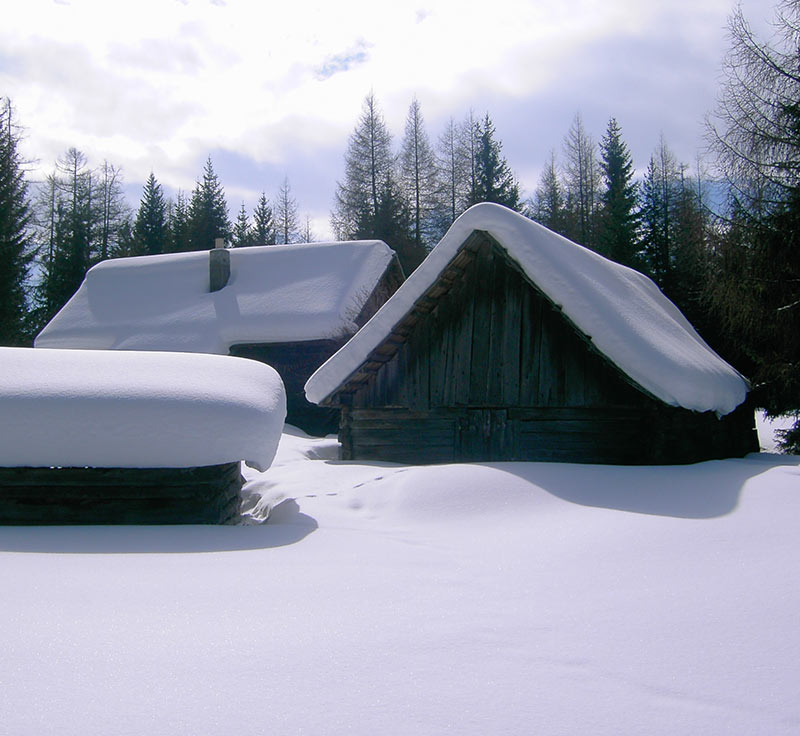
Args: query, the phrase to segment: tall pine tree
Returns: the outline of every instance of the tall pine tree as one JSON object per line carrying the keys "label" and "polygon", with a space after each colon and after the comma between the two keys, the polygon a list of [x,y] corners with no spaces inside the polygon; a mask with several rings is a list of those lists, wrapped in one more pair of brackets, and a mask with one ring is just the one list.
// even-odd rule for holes
{"label": "tall pine tree", "polygon": [[495,138],[495,128],[487,112],[484,118],[477,128],[476,183],[471,204],[479,202],[494,202],[515,210],[519,210],[519,187],[505,158],[501,155],[502,143]]}
{"label": "tall pine tree", "polygon": [[168,207],[168,245],[167,252],[181,252],[190,250],[189,235],[189,206],[186,200],[185,194],[182,190],[178,190],[174,203],[171,202]]}
{"label": "tall pine tree", "polygon": [[[392,140],[373,93],[371,91],[364,101],[360,118],[350,138],[345,156],[345,179],[337,184],[334,208],[331,218],[332,227],[337,238],[344,240],[357,237],[357,233],[364,233],[361,237],[376,237],[378,211],[381,206],[382,196],[388,178],[394,179],[394,157],[391,150]],[[390,189],[397,189],[393,181]]]}
{"label": "tall pine tree", "polygon": [[44,207],[43,215],[40,219],[46,232],[47,242],[46,253],[42,261],[43,271],[38,287],[38,312],[43,323],[49,321],[55,314],[77,290],[93,260],[94,240],[98,222],[97,192],[91,171],[88,167],[86,156],[75,148],[70,148],[57,162],[55,172],[47,179],[41,200]]}
{"label": "tall pine tree", "polygon": [[232,247],[245,247],[253,244],[253,239],[252,230],[244,203],[243,201],[234,224],[232,234]]}
{"label": "tall pine tree", "polygon": [[533,202],[526,213],[530,218],[559,234],[566,235],[566,214],[564,194],[557,169],[555,153],[551,152],[550,158],[546,164],[540,178],[540,182],[534,194]]}
{"label": "tall pine tree", "polygon": [[439,209],[440,187],[435,155],[429,141],[423,120],[420,103],[414,98],[409,108],[399,160],[399,176],[402,189],[410,214],[413,241],[416,250],[428,250],[433,244],[433,239],[437,233],[436,216]]}
{"label": "tall pine tree", "polygon": [[437,226],[437,237],[441,236],[452,223],[464,210],[469,195],[469,158],[462,145],[462,137],[460,129],[452,117],[447,123],[438,141],[437,153],[439,173],[441,185],[441,203]]}
{"label": "tall pine tree", "polygon": [[424,259],[427,252],[424,246],[417,245],[414,239],[411,213],[399,191],[392,176],[387,174],[379,191],[377,211],[364,222],[356,237],[366,239],[380,239],[390,245],[395,251],[405,274],[410,275]]}
{"label": "tall pine tree", "polygon": [[291,192],[291,188],[288,177],[285,177],[279,189],[276,199],[276,226],[278,242],[282,244],[289,244],[297,241],[299,226],[297,202]]}
{"label": "tall pine tree", "polygon": [[96,173],[97,206],[98,211],[96,235],[95,256],[97,260],[104,260],[112,256],[118,255],[120,251],[120,238],[123,231],[130,223],[130,209],[125,200],[123,189],[122,170],[105,160]]}
{"label": "tall pine tree", "polygon": [[223,189],[213,168],[210,156],[205,165],[202,180],[197,183],[189,204],[187,222],[188,246],[190,250],[202,250],[214,248],[215,241],[218,237],[229,241],[231,237],[231,226],[228,217],[228,209]]}
{"label": "tall pine tree", "polygon": [[32,217],[32,211],[28,196],[28,189],[18,148],[19,132],[14,119],[13,108],[10,99],[0,99],[0,264],[0,345],[26,345],[31,338],[28,334],[26,288],[33,255],[29,228]]}
{"label": "tall pine tree", "polygon": [[262,192],[253,214],[253,232],[252,236],[254,245],[274,245],[276,242],[276,234],[272,208],[271,208],[268,200],[263,192]]}
{"label": "tall pine tree", "polygon": [[641,210],[643,268],[668,296],[672,293],[676,275],[675,265],[676,207],[680,183],[679,168],[674,156],[662,136],[657,150],[651,156],[643,180]]}
{"label": "tall pine tree", "polygon": [[478,165],[480,126],[479,122],[475,120],[474,112],[471,108],[469,112],[458,128],[459,150],[459,156],[462,161],[466,185],[466,190],[462,208],[465,209],[474,204],[481,201],[478,192]]}
{"label": "tall pine tree", "polygon": [[566,205],[567,215],[567,233],[570,238],[587,247],[595,247],[595,217],[597,210],[600,185],[600,171],[597,160],[595,142],[585,130],[581,115],[577,113],[564,141]]}
{"label": "tall pine tree", "polygon": [[145,184],[142,197],[133,227],[134,246],[137,254],[158,254],[166,251],[168,235],[167,208],[162,189],[152,172],[151,172]]}
{"label": "tall pine tree", "polygon": [[606,132],[600,144],[600,168],[602,172],[604,188],[600,195],[600,208],[598,216],[595,243],[598,251],[609,258],[625,265],[633,267],[639,266],[638,249],[638,195],[632,160],[627,146],[622,139],[620,127],[615,119],[611,117]]}

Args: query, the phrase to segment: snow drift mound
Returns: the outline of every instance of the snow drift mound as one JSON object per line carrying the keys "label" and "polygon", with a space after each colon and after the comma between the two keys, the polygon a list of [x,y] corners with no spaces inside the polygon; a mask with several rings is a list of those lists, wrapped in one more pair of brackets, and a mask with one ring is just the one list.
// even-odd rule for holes
{"label": "snow drift mound", "polygon": [[424,523],[441,523],[444,518],[449,523],[460,521],[485,524],[489,518],[513,518],[520,513],[540,513],[547,507],[557,505],[558,501],[551,494],[524,478],[506,471],[500,463],[495,465],[458,464],[385,468],[370,482],[361,483],[348,494],[351,507],[363,509],[383,518],[403,522]]}

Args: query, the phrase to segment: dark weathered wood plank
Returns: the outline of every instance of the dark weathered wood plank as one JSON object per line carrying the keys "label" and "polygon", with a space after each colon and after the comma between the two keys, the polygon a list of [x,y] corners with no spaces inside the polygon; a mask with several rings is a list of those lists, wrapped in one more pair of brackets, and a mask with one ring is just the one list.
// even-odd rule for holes
{"label": "dark weathered wood plank", "polygon": [[[350,429],[353,446],[417,446],[417,443],[410,441],[408,426],[389,429],[372,430],[361,427],[356,424]],[[451,446],[454,438],[454,425],[437,429],[422,425],[416,428],[418,433],[424,433],[426,440],[424,445]]]}
{"label": "dark weathered wood plank", "polygon": [[506,409],[488,409],[489,421],[489,435],[487,439],[488,453],[489,460],[501,460],[509,458],[513,444],[513,439],[511,435],[511,428],[508,423],[508,413]]}
{"label": "dark weathered wood plank", "polygon": [[500,400],[501,406],[515,406],[519,404],[521,387],[520,380],[520,358],[522,293],[525,285],[515,270],[507,269],[508,278],[505,293],[503,319],[503,331],[501,352],[502,370],[502,382]]}
{"label": "dark weathered wood plank", "polygon": [[476,270],[478,277],[473,280],[473,308],[472,343],[468,403],[473,406],[481,406],[487,404],[488,377],[492,298],[491,291],[491,278],[493,263],[491,246],[486,242],[478,252],[476,259]]}
{"label": "dark weathered wood plank", "polygon": [[37,525],[54,524],[168,524],[223,523],[237,512],[242,481],[239,462],[205,467],[180,469],[168,468],[143,469],[111,468],[0,468],[0,523]]}
{"label": "dark weathered wood plank", "polygon": [[[452,405],[457,406],[465,406],[469,404],[470,377],[471,371],[473,322],[475,307],[474,302],[470,295],[473,285],[469,282],[462,285],[460,293],[463,297],[460,308],[457,312],[457,317],[454,323],[453,340],[454,368],[452,375]],[[475,274],[470,274],[474,280]]]}
{"label": "dark weathered wood plank", "polygon": [[351,431],[352,421],[352,413],[354,410],[347,406],[341,407],[340,424],[338,436],[340,446],[340,458],[344,460],[351,460],[356,459],[353,449],[352,435]]}
{"label": "dark weathered wood plank", "polygon": [[564,381],[563,404],[569,406],[583,406],[585,402],[586,367],[585,365],[588,354],[584,344],[572,333],[565,330],[562,332],[561,349],[564,359]]}
{"label": "dark weathered wood plank", "polygon": [[553,311],[543,304],[541,312],[540,332],[539,336],[538,393],[534,405],[551,406],[560,405],[558,399],[558,387],[559,363],[561,359],[556,350],[557,336],[554,331],[553,316]]}
{"label": "dark weathered wood plank", "polygon": [[523,406],[535,406],[540,403],[539,394],[540,367],[542,340],[541,335],[542,301],[532,289],[526,289],[522,296],[521,321],[520,372],[520,394],[519,403]]}
{"label": "dark weathered wood plank", "polygon": [[[429,345],[430,357],[430,384],[429,388],[430,404],[431,408],[452,404],[452,374],[454,370],[453,338],[454,324],[456,317],[453,306],[454,295],[452,291],[439,303]],[[453,288],[458,289],[457,285]]]}
{"label": "dark weathered wood plank", "polygon": [[430,364],[433,357],[430,349],[433,320],[428,320],[425,324],[421,325],[415,347],[415,353],[414,357],[415,363],[414,369],[417,376],[417,383],[418,387],[416,408],[423,410],[429,408],[430,404]]}
{"label": "dark weathered wood plank", "polygon": [[493,248],[491,270],[487,277],[489,284],[490,305],[488,358],[487,373],[486,403],[490,406],[501,406],[503,402],[503,390],[505,365],[504,358],[504,348],[506,324],[506,316],[507,282],[508,268],[498,250]]}

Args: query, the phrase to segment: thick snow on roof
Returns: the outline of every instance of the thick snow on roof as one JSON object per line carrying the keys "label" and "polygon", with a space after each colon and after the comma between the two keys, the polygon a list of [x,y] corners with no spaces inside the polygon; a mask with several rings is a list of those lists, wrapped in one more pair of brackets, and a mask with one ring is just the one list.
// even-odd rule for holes
{"label": "thick snow on roof", "polygon": [[357,327],[353,322],[394,255],[383,241],[356,241],[348,242],[238,248],[230,250],[231,275],[228,284],[218,292],[209,293],[209,251],[113,259],[92,267],[78,291],[37,337],[35,347],[100,349],[159,350],[226,354],[234,343],[267,343],[323,339],[355,333]]}
{"label": "thick snow on roof", "polygon": [[281,379],[270,366],[243,358],[179,353],[0,348],[0,467],[195,467],[245,460],[258,469],[267,469],[275,455],[285,416],[285,395]]}
{"label": "thick snow on roof", "polygon": [[472,231],[486,231],[503,246],[525,273],[597,347],[600,351],[644,389],[670,405],[698,411],[714,411],[724,416],[744,401],[748,388],[745,378],[719,357],[701,338],[674,304],[643,274],[613,262],[500,205],[485,203],[473,206],[458,219],[418,269],[356,335],[313,374],[305,386],[308,400],[319,403],[336,390],[365,360],[447,266]]}

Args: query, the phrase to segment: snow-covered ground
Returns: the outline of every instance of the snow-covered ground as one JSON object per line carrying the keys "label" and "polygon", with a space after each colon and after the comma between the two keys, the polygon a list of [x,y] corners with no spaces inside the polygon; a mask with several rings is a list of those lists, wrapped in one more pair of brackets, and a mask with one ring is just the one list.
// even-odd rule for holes
{"label": "snow-covered ground", "polygon": [[0,734],[237,734],[649,734],[794,734],[800,732],[800,627],[796,626],[800,600],[800,458],[763,453],[742,459],[653,468],[527,463],[500,463],[425,467],[337,462],[334,439],[312,440],[287,427],[273,467],[263,474],[247,469],[246,507],[254,518],[274,504],[269,523],[219,527],[0,528]]}

